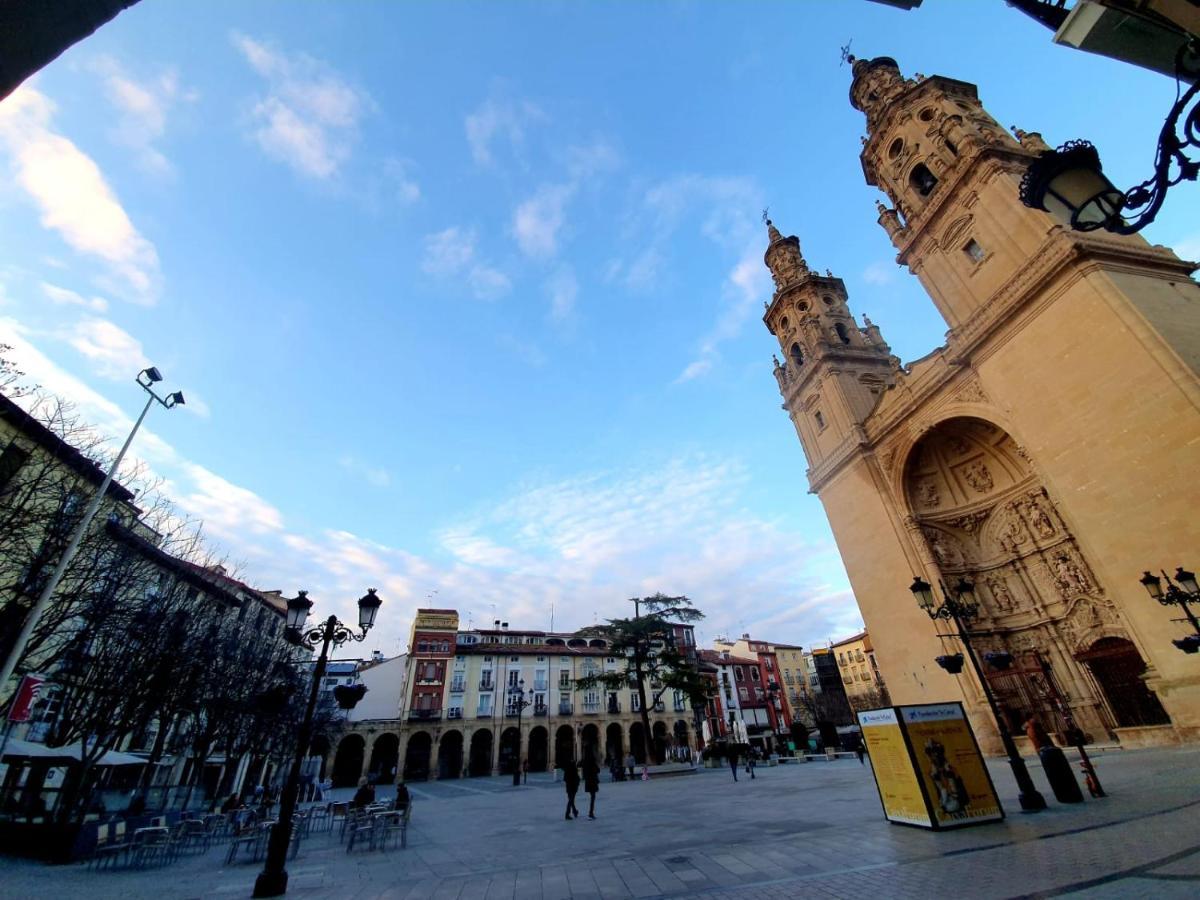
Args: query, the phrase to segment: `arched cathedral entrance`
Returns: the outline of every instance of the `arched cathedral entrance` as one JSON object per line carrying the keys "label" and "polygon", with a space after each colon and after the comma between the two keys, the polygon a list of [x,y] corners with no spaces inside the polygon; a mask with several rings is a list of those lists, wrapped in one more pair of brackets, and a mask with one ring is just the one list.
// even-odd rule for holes
{"label": "arched cathedral entrance", "polygon": [[916,531],[932,571],[948,586],[963,576],[974,583],[981,609],[971,644],[980,656],[989,650],[1007,650],[1015,660],[1009,670],[985,672],[1010,729],[1019,735],[1023,721],[1032,715],[1050,732],[1064,731],[1063,706],[1068,706],[1082,730],[1093,739],[1103,739],[1120,727],[1168,724],[1170,719],[1140,676],[1146,666],[1049,494],[1033,472],[1024,452],[1005,431],[982,419],[963,417],[945,420],[924,434],[910,452],[903,476],[903,489],[912,517],[909,525]]}

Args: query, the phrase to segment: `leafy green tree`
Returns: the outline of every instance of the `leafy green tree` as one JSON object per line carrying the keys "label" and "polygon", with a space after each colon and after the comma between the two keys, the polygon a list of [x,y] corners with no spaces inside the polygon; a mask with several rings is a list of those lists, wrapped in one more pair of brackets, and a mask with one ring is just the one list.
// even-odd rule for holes
{"label": "leafy green tree", "polygon": [[668,596],[658,593],[651,597],[630,599],[635,606],[634,617],[609,619],[605,624],[581,629],[580,635],[603,637],[609,642],[613,653],[624,660],[624,668],[611,672],[597,672],[574,680],[577,691],[600,687],[613,691],[634,687],[638,694],[643,730],[645,759],[662,761],[659,754],[653,753],[649,709],[658,703],[669,689],[683,692],[692,704],[705,702],[708,684],[682,648],[677,647],[673,625],[693,623],[705,617],[686,596]]}

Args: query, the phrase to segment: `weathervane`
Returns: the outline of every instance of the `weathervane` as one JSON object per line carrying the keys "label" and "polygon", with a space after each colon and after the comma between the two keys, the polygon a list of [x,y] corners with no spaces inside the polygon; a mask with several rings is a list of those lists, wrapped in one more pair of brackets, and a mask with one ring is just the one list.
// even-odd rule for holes
{"label": "weathervane", "polygon": [[855,57],[850,53],[850,49],[852,42],[851,38],[846,44],[840,48],[841,60],[839,67],[847,63],[853,64],[855,61]]}
{"label": "weathervane", "polygon": [[762,221],[766,224],[770,224],[769,213],[769,207],[764,207],[762,213]]}

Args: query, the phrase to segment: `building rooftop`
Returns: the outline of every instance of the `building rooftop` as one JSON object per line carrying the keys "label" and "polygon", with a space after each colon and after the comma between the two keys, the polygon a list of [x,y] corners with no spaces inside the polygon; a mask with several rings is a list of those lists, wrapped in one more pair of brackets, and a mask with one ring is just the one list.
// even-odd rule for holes
{"label": "building rooftop", "polygon": [[864,630],[852,636],[832,643],[831,648],[841,646],[863,640],[868,636],[868,632]]}

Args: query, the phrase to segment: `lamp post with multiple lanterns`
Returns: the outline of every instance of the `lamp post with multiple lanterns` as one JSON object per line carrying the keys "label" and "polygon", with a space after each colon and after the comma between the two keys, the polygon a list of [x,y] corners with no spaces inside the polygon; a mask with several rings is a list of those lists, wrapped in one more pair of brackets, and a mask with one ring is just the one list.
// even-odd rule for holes
{"label": "lamp post with multiple lanterns", "polygon": [[280,896],[287,891],[286,855],[292,832],[292,821],[299,790],[300,772],[312,740],[313,720],[320,687],[326,670],[330,646],[338,647],[350,640],[363,641],[373,625],[382,601],[372,588],[358,601],[359,629],[358,633],[332,615],[318,626],[304,632],[304,624],[313,605],[304,590],[287,602],[287,632],[302,645],[311,650],[320,642],[321,650],[315,665],[305,715],[299,731],[295,755],[281,798],[279,820],[272,829],[264,868],[256,880],[253,898]]}
{"label": "lamp post with multiple lanterns", "polygon": [[29,613],[0,670],[0,691],[9,680],[24,653],[29,638],[58,587],[104,497],[138,430],[155,402],[168,409],[184,405],[184,394],[178,391],[161,398],[152,387],[164,378],[156,367],[148,367],[139,373],[135,380],[148,395],[145,405],[99,487],[92,497],[75,527],[67,545]]}
{"label": "lamp post with multiple lanterns", "polygon": [[1188,605],[1193,603],[1200,604],[1200,587],[1193,572],[1178,567],[1173,580],[1164,570],[1162,574],[1167,583],[1167,589],[1163,590],[1162,579],[1146,570],[1140,581],[1152,598],[1165,606],[1178,605],[1196,633],[1171,641],[1175,646],[1186,653],[1193,654],[1200,651],[1200,621]]}
{"label": "lamp post with multiple lanterns", "polygon": [[[974,594],[974,585],[961,577],[952,594],[942,584],[943,604],[936,606],[932,585],[915,576],[910,589],[919,606],[932,620],[943,619],[952,624],[976,675],[997,725],[998,731],[1019,789],[1019,805],[1024,812],[1036,812],[1046,808],[1046,801],[1034,784],[1026,766],[1018,751],[970,641],[970,633],[967,626],[979,616],[979,606]],[[937,657],[937,664],[952,674],[960,674],[963,663],[963,653]],[[1006,654],[997,654],[996,663],[1003,667],[1003,656],[1011,663],[1011,657]]]}

